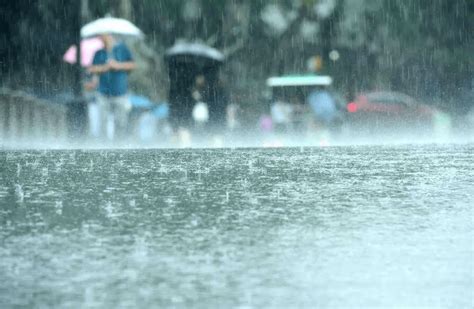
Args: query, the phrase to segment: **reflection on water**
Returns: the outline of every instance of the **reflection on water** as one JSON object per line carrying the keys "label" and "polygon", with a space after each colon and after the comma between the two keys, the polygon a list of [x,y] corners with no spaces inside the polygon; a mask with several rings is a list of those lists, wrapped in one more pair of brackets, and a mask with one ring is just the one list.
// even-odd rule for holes
{"label": "reflection on water", "polygon": [[0,307],[20,306],[103,307],[151,306],[208,307],[369,306],[415,306],[464,308],[473,305],[473,189],[474,147],[468,145],[460,146],[395,146],[225,150],[15,151],[0,151]]}

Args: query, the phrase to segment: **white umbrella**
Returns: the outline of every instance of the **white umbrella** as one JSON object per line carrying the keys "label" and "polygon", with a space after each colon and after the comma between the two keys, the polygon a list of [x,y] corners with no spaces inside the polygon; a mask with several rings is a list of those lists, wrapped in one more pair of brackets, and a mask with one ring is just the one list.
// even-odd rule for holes
{"label": "white umbrella", "polygon": [[81,36],[83,38],[96,36],[102,34],[114,34],[136,36],[142,37],[143,35],[142,31],[132,23],[125,19],[109,17],[105,17],[96,20],[87,24],[81,28]]}

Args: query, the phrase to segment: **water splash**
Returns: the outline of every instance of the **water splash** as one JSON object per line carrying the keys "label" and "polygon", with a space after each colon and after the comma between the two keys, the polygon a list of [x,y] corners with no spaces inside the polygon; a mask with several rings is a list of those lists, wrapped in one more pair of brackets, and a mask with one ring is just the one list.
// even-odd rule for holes
{"label": "water splash", "polygon": [[19,184],[15,184],[15,189],[14,191],[17,202],[18,202],[22,203],[24,200],[24,195],[25,197],[24,191],[21,185]]}

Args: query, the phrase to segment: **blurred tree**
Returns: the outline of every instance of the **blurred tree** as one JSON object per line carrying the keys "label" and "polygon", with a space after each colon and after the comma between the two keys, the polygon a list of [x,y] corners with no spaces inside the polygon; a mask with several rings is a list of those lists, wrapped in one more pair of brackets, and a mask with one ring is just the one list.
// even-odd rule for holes
{"label": "blurred tree", "polygon": [[[246,97],[250,108],[262,92],[265,78],[269,75],[305,71],[307,58],[316,55],[322,55],[324,72],[334,75],[337,88],[351,93],[376,87],[399,90],[418,97],[445,99],[453,98],[464,91],[472,91],[472,52],[474,48],[471,32],[474,27],[474,0],[434,0],[430,1],[376,0],[357,1],[343,0],[231,0],[191,0],[187,1],[165,0],[88,0],[88,20],[109,14],[129,18],[146,33],[146,42],[130,44],[140,61],[139,68],[131,79],[135,89],[156,99],[165,99],[167,73],[162,61],[164,52],[177,38],[198,39],[222,50],[228,57],[224,73],[232,82],[233,91],[240,97]],[[0,46],[1,84],[16,87],[40,89],[51,92],[70,87],[71,73],[61,60],[62,52],[74,41],[73,29],[68,21],[71,16],[69,0],[19,0],[0,3],[1,41],[5,43]],[[329,60],[328,53],[337,49],[337,60]],[[458,109],[455,101],[450,105]]]}
{"label": "blurred tree", "polygon": [[437,97],[446,99],[455,97],[459,90],[459,85],[471,83],[472,58],[467,55],[474,46],[469,30],[473,28],[474,2],[465,0],[453,1],[442,0],[409,2],[397,0],[370,0],[363,3],[346,1],[344,16],[339,25],[337,45],[350,50],[357,55],[354,70],[355,74],[363,79],[352,79],[359,83],[358,88],[376,87],[391,88],[412,94],[418,97]]}

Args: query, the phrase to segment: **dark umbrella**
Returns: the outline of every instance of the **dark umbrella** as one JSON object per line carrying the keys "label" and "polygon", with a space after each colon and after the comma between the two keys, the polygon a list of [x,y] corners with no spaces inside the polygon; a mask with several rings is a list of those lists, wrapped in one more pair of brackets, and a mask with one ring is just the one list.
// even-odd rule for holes
{"label": "dark umbrella", "polygon": [[[210,116],[214,114],[214,107],[219,68],[224,61],[225,57],[223,53],[214,48],[198,42],[177,41],[175,45],[168,49],[165,54],[169,69],[170,83],[169,95],[170,107],[170,118],[175,125],[187,127],[193,123],[192,112],[195,102],[191,95],[196,76],[203,75],[206,80],[208,97],[204,99],[209,107]],[[212,117],[212,120],[217,117]]]}
{"label": "dark umbrella", "polygon": [[177,57],[189,60],[196,60],[192,58],[202,58],[217,62],[223,62],[225,58],[224,54],[218,50],[214,48],[204,44],[196,42],[192,42],[178,41],[171,48],[167,50],[165,54],[166,58],[173,58]]}

